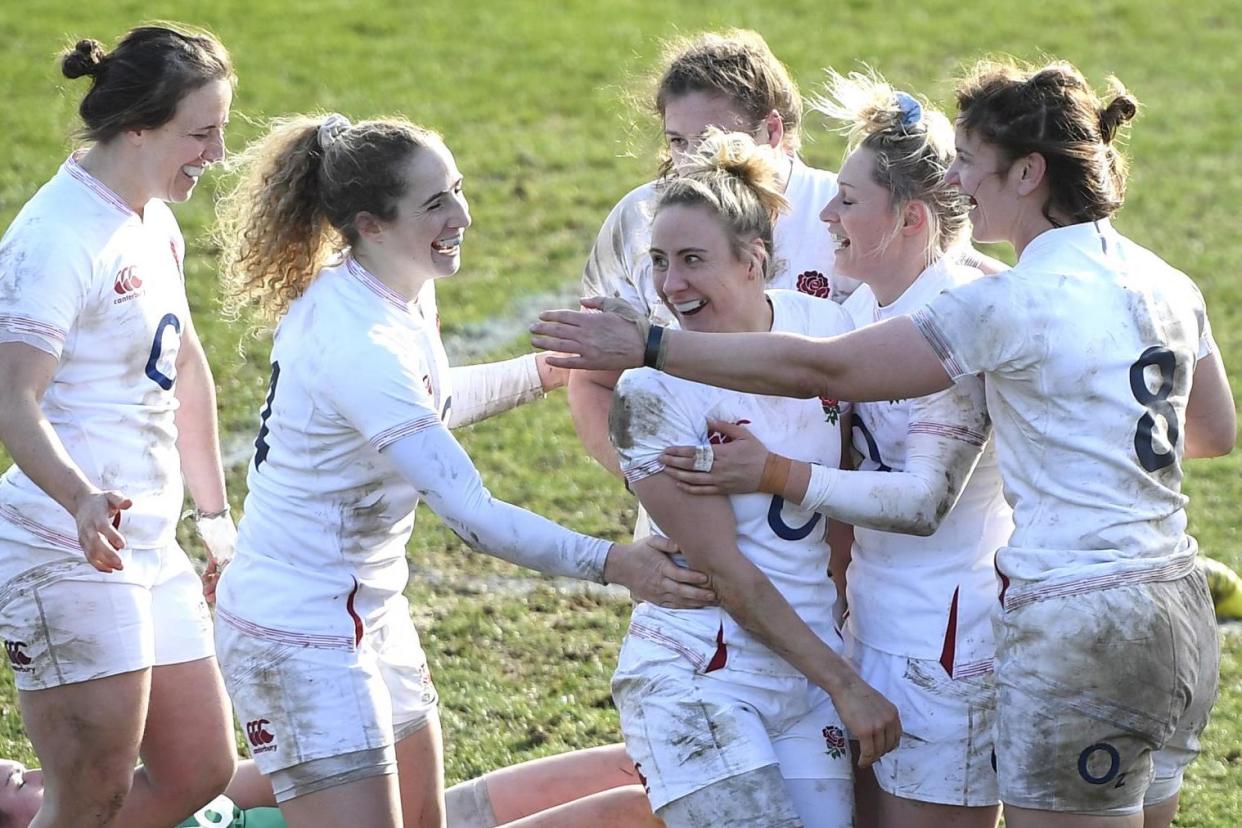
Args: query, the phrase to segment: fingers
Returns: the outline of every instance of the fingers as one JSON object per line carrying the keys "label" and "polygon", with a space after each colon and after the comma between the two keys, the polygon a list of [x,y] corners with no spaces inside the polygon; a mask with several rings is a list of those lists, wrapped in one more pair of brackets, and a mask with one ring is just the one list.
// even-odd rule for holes
{"label": "fingers", "polygon": [[593,310],[601,310],[603,307],[607,297],[597,296],[583,298],[580,303],[582,308]]}
{"label": "fingers", "polygon": [[648,546],[657,551],[667,554],[673,554],[678,552],[679,548],[674,541],[666,537],[659,535],[651,535],[644,539]]}
{"label": "fingers", "polygon": [[710,590],[690,586],[683,584],[678,584],[666,593],[665,598],[658,603],[665,608],[686,609],[694,609],[712,605],[717,602],[717,596]]}
{"label": "fingers", "polygon": [[566,328],[578,327],[582,319],[586,315],[584,312],[564,309],[555,309],[541,312],[539,316],[540,322],[533,327],[540,328],[546,325],[557,325]]}
{"label": "fingers", "polygon": [[717,420],[709,418],[707,422],[709,430],[715,430],[720,432],[724,436],[734,439],[745,439],[751,437],[751,432],[745,426],[738,424],[722,420]]}
{"label": "fingers", "polygon": [[[123,561],[112,546],[101,537],[99,532],[78,537],[88,562],[96,569],[104,573],[123,570]],[[123,548],[124,542],[122,538],[121,545],[115,548]],[[115,530],[108,527],[115,535]]]}
{"label": "fingers", "polygon": [[709,577],[705,574],[694,570],[681,567],[670,561],[661,569],[661,575],[667,580],[677,584],[686,584],[691,585],[708,583]]}
{"label": "fingers", "polygon": [[860,751],[858,761],[859,768],[866,768],[871,766],[878,757],[874,745],[874,734],[859,734],[859,743]]}

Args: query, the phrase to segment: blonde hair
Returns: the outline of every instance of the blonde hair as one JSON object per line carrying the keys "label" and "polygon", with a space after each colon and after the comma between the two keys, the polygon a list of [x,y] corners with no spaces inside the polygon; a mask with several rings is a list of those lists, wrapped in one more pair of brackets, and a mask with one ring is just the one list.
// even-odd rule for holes
{"label": "blonde hair", "polygon": [[863,147],[873,153],[872,179],[890,193],[896,222],[884,245],[895,239],[900,227],[899,215],[903,207],[912,202],[922,203],[926,208],[929,233],[925,258],[929,265],[965,239],[969,227],[967,206],[960,192],[946,182],[945,175],[955,156],[954,128],[946,116],[923,99],[896,90],[875,72],[842,74],[829,70],[824,92],[811,101],[812,108],[842,125],[837,129],[847,137],[847,155]]}
{"label": "blonde hair", "polygon": [[740,259],[747,255],[755,238],[763,242],[763,251],[760,263],[765,281],[772,279],[773,226],[779,214],[788,210],[788,203],[780,191],[777,152],[770,147],[757,145],[750,136],[740,133],[727,133],[714,128],[708,130],[703,141],[676,177],[668,180],[661,188],[654,214],[670,206],[706,206],[716,215],[729,241],[732,254]]}
{"label": "blonde hair", "polygon": [[269,131],[228,163],[236,177],[217,204],[216,240],[221,249],[220,264],[226,311],[235,316],[254,305],[262,322],[276,322],[325,265],[358,241],[356,215],[365,211],[386,222],[396,219],[398,202],[409,186],[402,168],[417,151],[440,139],[437,134],[397,117],[351,124],[339,115],[326,116],[296,116],[274,121]]}
{"label": "blonde hair", "polygon": [[1124,202],[1128,164],[1113,142],[1120,128],[1137,116],[1138,102],[1115,77],[1108,77],[1109,92],[1107,98],[1096,95],[1080,71],[1065,61],[1053,61],[1041,66],[1019,65],[1015,62],[984,59],[975,64],[959,82],[956,91],[960,123],[967,131],[978,134],[985,142],[998,148],[1007,163],[1036,152],[1045,158],[1050,195],[1042,213],[1055,227],[1063,223],[1052,214],[1056,211],[1077,223],[1105,218],[1118,211]]}
{"label": "blonde hair", "polygon": [[[784,124],[783,148],[792,153],[799,149],[802,114],[802,98],[787,69],[775,56],[762,36],[751,30],[731,29],[721,32],[706,32],[690,37],[675,38],[664,41],[659,73],[654,82],[653,110],[662,119],[670,100],[696,92],[723,96],[756,128],[773,110],[779,114]],[[671,158],[662,158],[661,177],[671,172]]]}

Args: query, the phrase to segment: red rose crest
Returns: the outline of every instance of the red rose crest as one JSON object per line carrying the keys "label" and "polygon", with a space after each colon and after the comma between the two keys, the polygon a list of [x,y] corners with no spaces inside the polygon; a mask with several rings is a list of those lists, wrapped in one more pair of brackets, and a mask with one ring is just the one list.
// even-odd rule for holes
{"label": "red rose crest", "polygon": [[844,732],[838,727],[834,725],[830,725],[823,728],[822,734],[825,739],[827,748],[827,753],[833,758],[839,758],[844,755],[847,749],[847,744]]}
{"label": "red rose crest", "polygon": [[[726,436],[719,431],[714,429],[709,431],[708,438],[708,443],[714,445],[722,445],[733,441],[733,438]],[[740,419],[735,422],[736,425],[748,425],[752,422],[747,419]]]}
{"label": "red rose crest", "polygon": [[821,298],[829,298],[831,291],[831,285],[828,279],[821,273],[817,271],[806,271],[798,275],[796,285],[798,292]]}
{"label": "red rose crest", "polygon": [[841,414],[839,401],[835,399],[827,397],[820,397],[821,406],[826,418],[825,422],[835,425],[839,420]]}

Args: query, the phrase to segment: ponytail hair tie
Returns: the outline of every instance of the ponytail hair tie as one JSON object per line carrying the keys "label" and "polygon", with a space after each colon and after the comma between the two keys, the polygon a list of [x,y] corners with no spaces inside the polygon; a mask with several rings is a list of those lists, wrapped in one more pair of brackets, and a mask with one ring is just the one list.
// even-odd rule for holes
{"label": "ponytail hair tie", "polygon": [[921,105],[913,96],[901,91],[896,91],[895,97],[898,108],[901,114],[900,125],[908,131],[912,131],[921,126],[923,119],[923,110]]}
{"label": "ponytail hair tie", "polygon": [[352,126],[350,120],[341,114],[333,113],[326,117],[323,123],[319,126],[317,138],[320,148],[326,150],[341,134]]}

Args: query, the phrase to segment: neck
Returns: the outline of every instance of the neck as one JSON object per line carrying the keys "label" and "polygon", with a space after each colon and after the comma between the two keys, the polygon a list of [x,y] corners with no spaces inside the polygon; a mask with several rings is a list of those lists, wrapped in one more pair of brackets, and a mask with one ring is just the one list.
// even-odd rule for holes
{"label": "neck", "polygon": [[740,319],[736,328],[731,328],[730,332],[770,332],[774,321],[772,307],[765,293],[760,295],[760,300],[750,307],[744,319]]}
{"label": "neck", "polygon": [[900,298],[926,269],[926,261],[923,247],[916,250],[912,248],[904,251],[894,251],[894,256],[886,257],[886,261],[876,268],[874,274],[861,279],[871,287],[879,306],[886,306]]}
{"label": "neck", "polygon": [[386,286],[411,303],[417,298],[423,286],[430,277],[417,275],[389,260],[379,251],[356,245],[350,253],[365,269]]}
{"label": "neck", "polygon": [[80,166],[115,193],[141,217],[143,209],[151,197],[148,191],[134,180],[133,170],[141,168],[133,159],[125,157],[125,153],[114,143],[92,145],[78,160]]}

